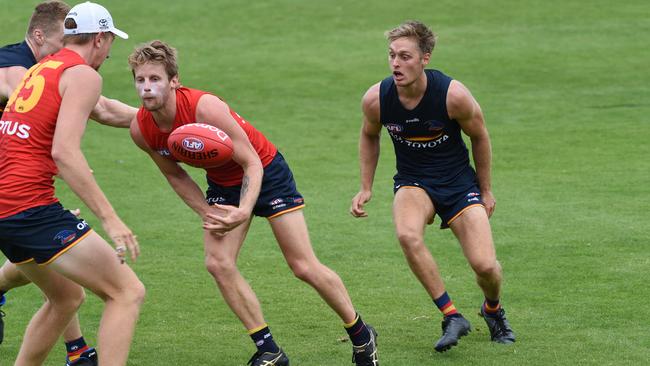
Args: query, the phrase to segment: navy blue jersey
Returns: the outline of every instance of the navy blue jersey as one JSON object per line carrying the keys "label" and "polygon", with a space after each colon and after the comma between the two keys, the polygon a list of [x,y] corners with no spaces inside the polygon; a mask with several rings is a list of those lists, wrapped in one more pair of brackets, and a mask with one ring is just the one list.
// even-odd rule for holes
{"label": "navy blue jersey", "polygon": [[468,150],[462,138],[460,125],[456,121],[449,118],[446,106],[447,92],[452,78],[436,70],[424,70],[427,77],[427,87],[423,98],[413,110],[407,110],[400,101],[392,75],[380,83],[380,121],[386,128],[393,142],[396,155],[397,174],[415,177],[425,177],[441,185],[451,184],[460,175],[466,173],[470,168]]}
{"label": "navy blue jersey", "polygon": [[33,53],[25,40],[21,43],[11,44],[0,48],[0,68],[15,66],[22,66],[28,69],[37,63]]}
{"label": "navy blue jersey", "polygon": [[[37,62],[33,54],[25,40],[21,43],[11,44],[0,48],[0,68],[16,66],[22,66],[29,70]],[[8,96],[0,97],[0,113],[2,113],[6,103]]]}

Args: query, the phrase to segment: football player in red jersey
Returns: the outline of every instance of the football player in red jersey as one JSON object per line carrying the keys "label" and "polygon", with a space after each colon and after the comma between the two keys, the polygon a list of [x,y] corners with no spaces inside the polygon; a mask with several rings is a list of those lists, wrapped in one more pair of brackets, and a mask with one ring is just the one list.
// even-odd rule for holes
{"label": "football player in red jersey", "polygon": [[[58,51],[63,47],[63,21],[70,8],[65,2],[55,0],[43,2],[36,5],[29,22],[24,42],[8,45],[0,48],[0,115],[8,99],[20,82],[29,68],[48,55]],[[118,127],[128,127],[137,109],[117,101],[101,96],[91,115],[92,118],[103,124]],[[76,315],[63,334],[68,352],[67,362],[70,366],[82,362],[87,355],[93,354],[94,350],[86,345]],[[14,288],[31,283],[17,268],[16,265],[7,260],[0,270],[0,309],[5,302],[5,293]],[[0,342],[2,344],[4,325],[2,317],[5,313],[0,310]]]}
{"label": "football player in red jersey", "polygon": [[[80,148],[87,119],[99,100],[102,82],[97,70],[108,55],[115,35],[126,38],[126,34],[114,27],[111,17],[106,9],[97,4],[86,2],[71,9],[64,21],[64,48],[56,54],[46,57],[29,70],[9,99],[0,126],[0,250],[33,282],[40,287],[48,300],[34,316],[28,326],[15,365],[40,365],[74,315],[84,296],[81,285],[93,291],[106,303],[98,334],[98,343],[103,352],[98,358],[101,365],[125,365],[140,305],[144,297],[144,287],[132,270],[123,262],[128,249],[133,260],[140,254],[138,244],[131,231],[119,218],[95,181]],[[53,175],[63,179],[101,221],[105,230],[116,245],[116,251],[83,221],[62,207],[54,195]]]}
{"label": "football player in red jersey", "polygon": [[[242,322],[257,347],[257,351],[249,362],[252,366],[288,365],[288,358],[275,342],[263,316],[259,302],[251,287],[239,272],[236,261],[253,216],[267,217],[277,241],[293,273],[314,288],[342,320],[353,344],[353,357],[357,365],[378,365],[374,329],[363,322],[353,306],[345,286],[338,275],[319,261],[312,248],[302,210],[305,202],[296,187],[291,171],[283,157],[269,140],[216,96],[199,90],[181,87],[179,83],[175,49],[160,41],[154,41],[137,48],[129,58],[135,81],[135,86],[143,104],[131,126],[133,141],[150,156],[175,191],[203,220],[206,267],[215,280],[226,302]],[[194,181],[169,153],[167,142],[170,133],[177,127],[194,122],[211,124],[226,132],[232,140],[234,153],[231,161],[219,167],[206,169],[209,186],[206,197]]]}

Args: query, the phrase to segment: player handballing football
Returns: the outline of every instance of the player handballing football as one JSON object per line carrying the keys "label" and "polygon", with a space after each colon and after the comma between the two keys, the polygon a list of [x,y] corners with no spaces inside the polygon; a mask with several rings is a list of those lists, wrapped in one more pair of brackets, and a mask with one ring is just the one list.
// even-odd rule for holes
{"label": "player handballing football", "polygon": [[[10,261],[19,265],[19,269],[42,290],[47,300],[28,325],[15,365],[41,365],[56,341],[75,314],[84,297],[82,285],[100,296],[105,303],[104,313],[99,327],[98,344],[103,352],[99,356],[100,365],[125,365],[134,327],[144,295],[144,287],[129,267],[120,263],[128,247],[133,259],[139,254],[138,244],[130,230],[119,218],[96,183],[80,148],[87,119],[100,98],[101,78],[96,71],[108,56],[115,34],[126,38],[125,33],[116,29],[107,10],[97,4],[86,2],[71,9],[64,21],[63,50],[41,60],[26,73],[7,102],[0,126],[0,248]],[[63,179],[101,221],[105,230],[117,246],[117,253],[82,220],[63,208],[54,195],[53,178],[56,174]]]}
{"label": "player handballing football", "polygon": [[[46,56],[60,50],[63,46],[63,21],[70,8],[64,1],[48,1],[37,4],[30,19],[24,42],[8,45],[0,48],[0,115],[8,99],[18,85],[29,68]],[[112,100],[101,96],[90,117],[102,123],[117,127],[127,127],[137,110],[116,100]],[[77,316],[75,316],[63,335],[67,350],[67,364],[71,366],[80,364],[88,360],[92,362],[96,355],[95,350],[87,346],[81,332]],[[6,302],[5,294],[11,289],[31,283],[17,268],[16,265],[7,260],[0,270],[0,309]],[[3,312],[0,310],[0,344],[3,340],[4,332]]]}
{"label": "player handballing football", "polygon": [[[303,198],[297,190],[291,171],[283,157],[269,140],[219,98],[207,92],[180,86],[175,49],[160,41],[153,41],[136,48],[129,58],[129,63],[133,71],[135,86],[143,104],[131,126],[131,134],[134,142],[150,156],[175,191],[202,219],[206,268],[215,280],[226,302],[244,325],[258,349],[249,362],[254,366],[289,365],[289,359],[275,342],[265,320],[257,297],[237,268],[237,258],[249,228],[253,214],[267,218],[278,243],[293,273],[314,288],[342,320],[353,344],[353,358],[357,365],[378,365],[374,329],[364,323],[355,310],[345,287],[338,275],[320,262],[313,251],[302,211],[304,204]],[[206,169],[209,188],[205,197],[199,187],[170,154],[167,144],[168,135],[178,126],[196,122],[213,125],[226,132],[232,140],[234,153],[231,161],[220,167]]]}
{"label": "player handballing football", "polygon": [[[409,21],[386,33],[389,41],[388,59],[392,75],[370,87],[362,99],[363,120],[359,143],[361,189],[352,200],[350,211],[354,217],[367,217],[364,206],[371,198],[371,192],[380,149],[380,133],[383,125],[392,139],[396,155],[397,173],[394,178],[394,193],[393,216],[398,239],[410,267],[444,317],[442,324],[443,334],[435,345],[435,351],[442,352],[457,344],[458,340],[470,331],[470,324],[457,310],[446,291],[436,264],[424,241],[425,227],[432,223],[436,214],[441,218],[441,228],[449,227],[457,238],[485,296],[480,312],[489,326],[492,340],[501,343],[513,343],[515,336],[507,321],[500,303],[502,276],[502,269],[496,258],[489,221],[495,207],[495,200],[491,190],[491,149],[489,137],[479,105],[464,85],[436,70],[425,69],[429,62],[435,43],[435,36],[427,26],[417,21]],[[470,137],[476,172],[470,165],[468,151],[461,136],[461,131]]]}

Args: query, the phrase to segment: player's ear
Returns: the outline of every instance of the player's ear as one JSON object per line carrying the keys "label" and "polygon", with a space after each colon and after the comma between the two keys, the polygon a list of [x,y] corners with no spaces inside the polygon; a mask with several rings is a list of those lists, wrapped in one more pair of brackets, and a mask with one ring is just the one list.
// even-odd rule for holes
{"label": "player's ear", "polygon": [[171,78],[170,83],[173,89],[176,89],[180,87],[180,83],[178,75],[176,75]]}
{"label": "player's ear", "polygon": [[99,32],[101,33],[96,33],[93,38],[93,45],[97,48],[99,48],[100,47],[102,43],[103,33]]}
{"label": "player's ear", "polygon": [[112,36],[113,35],[109,32],[100,32],[95,34],[93,41],[95,46],[99,48],[100,47],[106,42],[109,42]]}
{"label": "player's ear", "polygon": [[44,45],[45,41],[45,34],[42,29],[36,28],[32,31],[32,38],[36,43],[39,47]]}
{"label": "player's ear", "polygon": [[424,66],[428,65],[429,61],[430,61],[431,53],[424,53],[422,59],[423,66]]}

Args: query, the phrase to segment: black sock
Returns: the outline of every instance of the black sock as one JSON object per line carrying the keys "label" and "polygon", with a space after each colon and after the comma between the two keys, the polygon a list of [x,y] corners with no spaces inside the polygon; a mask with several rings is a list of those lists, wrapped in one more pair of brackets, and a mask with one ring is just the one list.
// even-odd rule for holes
{"label": "black sock", "polygon": [[353,322],[349,324],[345,324],[344,327],[349,336],[351,341],[352,341],[353,345],[358,346],[364,345],[370,341],[370,333],[366,325],[361,318],[358,313],[357,316]]}
{"label": "black sock", "polygon": [[484,302],[483,305],[483,309],[485,313],[490,314],[495,314],[499,311],[500,307],[500,301],[499,299],[493,300],[486,297]]}
{"label": "black sock", "polygon": [[249,330],[249,334],[251,338],[255,344],[258,350],[258,352],[263,353],[267,352],[270,353],[275,353],[279,352],[279,348],[274,341],[268,325],[265,324],[263,327]]}

